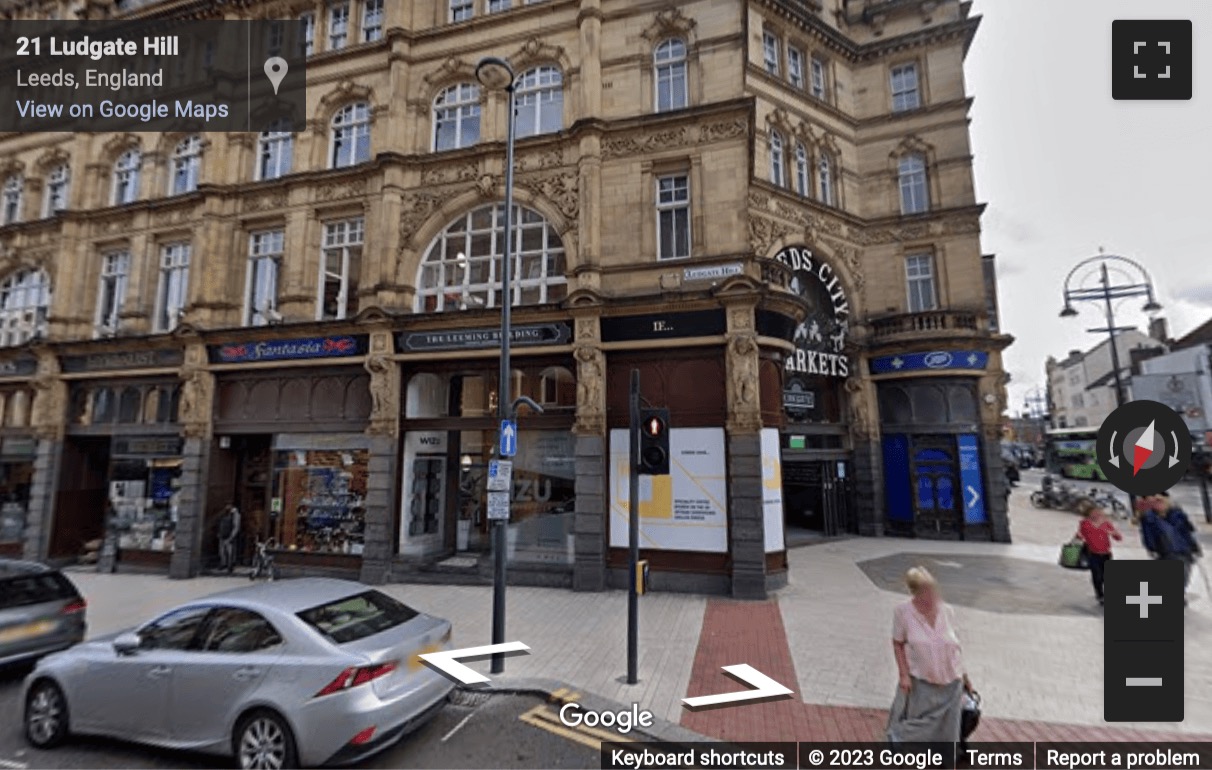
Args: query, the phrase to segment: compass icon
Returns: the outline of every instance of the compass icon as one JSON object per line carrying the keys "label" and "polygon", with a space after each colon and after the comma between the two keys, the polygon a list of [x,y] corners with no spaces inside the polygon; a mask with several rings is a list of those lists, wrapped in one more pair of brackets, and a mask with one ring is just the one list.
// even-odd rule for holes
{"label": "compass icon", "polygon": [[1099,466],[1109,482],[1131,495],[1144,496],[1164,492],[1183,478],[1191,460],[1192,444],[1189,428],[1179,414],[1165,405],[1151,400],[1136,400],[1117,408],[1104,420],[1098,432],[1097,453]]}

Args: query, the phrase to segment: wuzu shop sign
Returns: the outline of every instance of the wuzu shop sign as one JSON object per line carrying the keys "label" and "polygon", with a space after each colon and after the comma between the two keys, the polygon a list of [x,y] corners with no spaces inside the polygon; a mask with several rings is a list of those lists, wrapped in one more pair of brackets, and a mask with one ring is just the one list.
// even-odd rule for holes
{"label": "wuzu shop sign", "polygon": [[808,315],[796,328],[792,340],[796,350],[785,359],[785,369],[788,374],[813,375],[844,378],[850,374],[850,361],[844,350],[849,329],[850,305],[843,286],[831,266],[812,253],[806,246],[786,246],[773,257],[791,269],[793,276],[789,287],[808,304]]}

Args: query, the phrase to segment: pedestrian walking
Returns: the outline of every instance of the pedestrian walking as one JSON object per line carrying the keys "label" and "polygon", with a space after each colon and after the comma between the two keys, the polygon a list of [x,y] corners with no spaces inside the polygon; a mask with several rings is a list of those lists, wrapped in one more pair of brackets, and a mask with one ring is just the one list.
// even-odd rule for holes
{"label": "pedestrian walking", "polygon": [[1184,566],[1184,592],[1189,584],[1192,568],[1197,557],[1203,553],[1195,537],[1194,525],[1181,507],[1173,503],[1167,493],[1144,498],[1140,516],[1141,542],[1153,558],[1180,561]]}
{"label": "pedestrian walking", "polygon": [[223,510],[218,523],[218,539],[220,563],[220,569],[230,573],[234,570],[235,564],[236,542],[240,532],[240,514],[235,504],[229,503]]}
{"label": "pedestrian walking", "polygon": [[899,676],[899,686],[889,713],[887,737],[894,744],[920,742],[958,743],[961,739],[963,694],[974,692],[964,667],[960,642],[955,631],[954,609],[943,602],[936,579],[923,567],[915,567],[907,571],[905,579],[912,597],[896,607],[893,616],[892,644]]}
{"label": "pedestrian walking", "polygon": [[1112,539],[1122,541],[1123,537],[1106,515],[1104,510],[1087,497],[1077,502],[1077,512],[1083,516],[1076,536],[1085,546],[1091,579],[1097,600],[1100,604],[1104,604],[1104,583],[1105,565],[1112,557]]}

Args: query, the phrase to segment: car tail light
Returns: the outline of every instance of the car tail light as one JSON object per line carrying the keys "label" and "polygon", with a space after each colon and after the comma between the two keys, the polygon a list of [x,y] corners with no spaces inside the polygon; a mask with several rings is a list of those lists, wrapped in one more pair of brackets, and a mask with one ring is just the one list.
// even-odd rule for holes
{"label": "car tail light", "polygon": [[87,602],[83,598],[79,598],[70,602],[60,610],[61,614],[70,615],[85,612],[87,607]]}
{"label": "car tail light", "polygon": [[395,670],[399,664],[395,661],[367,666],[346,668],[336,678],[317,693],[315,697],[319,697],[347,690],[371,682],[388,674]]}

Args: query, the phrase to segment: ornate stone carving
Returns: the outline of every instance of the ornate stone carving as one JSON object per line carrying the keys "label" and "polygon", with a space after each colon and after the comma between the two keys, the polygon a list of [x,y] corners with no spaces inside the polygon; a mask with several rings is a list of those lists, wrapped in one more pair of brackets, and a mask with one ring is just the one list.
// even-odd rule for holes
{"label": "ornate stone carving", "polygon": [[592,341],[596,341],[598,337],[598,330],[599,326],[597,317],[589,318],[577,318],[575,321],[575,339],[580,343]]}
{"label": "ornate stone carving", "polygon": [[558,167],[564,165],[563,154],[560,148],[550,148],[540,151],[529,152],[520,156],[517,163],[518,171],[526,171]]}
{"label": "ornate stone carving", "polygon": [[839,260],[844,264],[854,290],[859,293],[865,288],[865,275],[863,265],[860,259],[860,249],[831,238],[825,237],[817,239],[831,251],[835,258]]}
{"label": "ornate stone carving", "polygon": [[48,438],[57,435],[66,410],[67,385],[58,378],[59,370],[57,359],[53,354],[44,353],[39,356],[38,368],[30,383],[33,389],[33,396],[31,414],[31,424],[36,435],[42,438]]}
{"label": "ornate stone carving", "polygon": [[549,44],[536,37],[531,37],[508,59],[519,74],[534,65],[546,62],[558,65],[562,68],[567,64],[567,57],[564,47]]}
{"label": "ornate stone carving", "polygon": [[801,229],[781,221],[761,216],[755,216],[751,212],[748,225],[750,246],[753,252],[760,257],[767,256],[774,244],[782,239],[803,231]]}
{"label": "ornate stone carving", "polygon": [[281,190],[251,197],[244,199],[244,211],[250,213],[284,208],[288,203],[288,194],[284,191]]}
{"label": "ornate stone carving", "polygon": [[730,120],[717,122],[704,125],[700,128],[700,142],[705,143],[725,140],[747,135],[749,128],[747,121],[740,117]]}
{"label": "ornate stone carving", "polygon": [[98,228],[103,234],[124,233],[130,233],[133,221],[131,215],[122,215],[114,216],[98,222]]}
{"label": "ornate stone carving", "polygon": [[746,332],[731,336],[727,349],[729,416],[729,427],[734,430],[755,431],[760,429],[761,423],[759,404],[758,349],[756,333]]}
{"label": "ornate stone carving", "polygon": [[476,179],[479,170],[476,161],[468,161],[463,163],[449,164],[436,164],[426,167],[421,174],[422,185],[437,185]]}
{"label": "ornate stone carving", "polygon": [[423,78],[424,82],[432,87],[448,81],[462,80],[475,81],[475,66],[462,58],[450,57],[435,70],[427,74]]}
{"label": "ornate stone carving", "polygon": [[552,202],[569,222],[575,222],[579,211],[578,178],[576,174],[557,174],[543,176],[529,177],[523,177],[518,180],[519,185]]}
{"label": "ornate stone carving", "polygon": [[862,439],[869,438],[872,434],[869,418],[869,410],[866,389],[862,381],[857,377],[851,377],[845,381],[845,389],[847,393],[849,420],[852,434],[856,437]]}
{"label": "ornate stone carving", "polygon": [[656,13],[652,23],[640,34],[644,39],[654,44],[667,37],[683,37],[689,34],[696,25],[696,21],[685,16],[678,7],[672,5]]}
{"label": "ornate stone carving", "polygon": [[365,361],[364,368],[370,375],[369,387],[372,403],[369,432],[375,435],[388,435],[392,436],[396,434],[399,381],[398,369],[390,359],[383,355],[372,355]]}
{"label": "ornate stone carving", "polygon": [[615,158],[652,151],[677,147],[687,144],[689,136],[687,128],[683,126],[625,136],[608,138],[604,141],[602,153],[604,158]]}
{"label": "ornate stone carving", "polygon": [[498,176],[491,174],[482,174],[476,181],[475,186],[480,197],[487,199],[495,198],[500,185]]}
{"label": "ornate stone carving", "polygon": [[747,307],[735,307],[731,309],[729,313],[728,330],[736,332],[744,332],[753,330],[753,312],[751,308]]}
{"label": "ornate stone carving", "polygon": [[605,424],[604,384],[604,357],[600,349],[590,344],[576,345],[574,356],[578,363],[577,382],[577,410],[576,431],[585,433],[602,432]]}
{"label": "ornate stone carving", "polygon": [[365,179],[353,179],[342,182],[329,182],[320,186],[316,193],[317,200],[322,201],[344,200],[365,195],[367,188],[367,183]]}
{"label": "ornate stone carving", "polygon": [[445,189],[438,192],[431,192],[422,190],[406,192],[402,200],[402,211],[400,221],[400,230],[403,237],[401,248],[413,238],[417,230],[457,192],[451,189]]}

